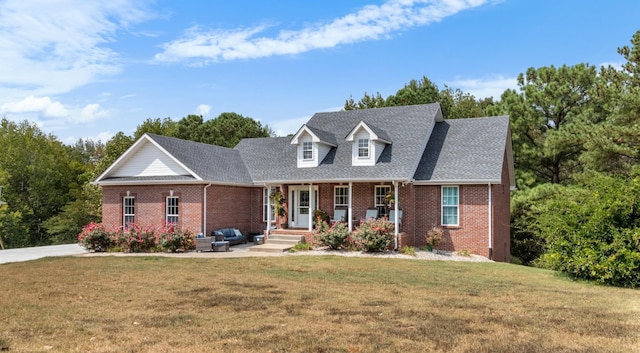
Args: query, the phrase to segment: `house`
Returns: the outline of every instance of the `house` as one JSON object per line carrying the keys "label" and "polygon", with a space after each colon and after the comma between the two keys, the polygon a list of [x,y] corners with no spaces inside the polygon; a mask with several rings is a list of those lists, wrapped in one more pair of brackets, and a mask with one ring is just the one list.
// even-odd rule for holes
{"label": "house", "polygon": [[[313,210],[319,208],[331,215],[337,209],[345,209],[347,225],[352,229],[364,218],[368,209],[376,209],[379,216],[402,213],[393,246],[425,244],[427,231],[434,227],[444,228],[443,250],[464,250],[499,261],[509,261],[510,244],[510,193],[515,187],[509,118],[505,116],[443,120],[440,104],[431,104],[321,113],[317,113],[291,137],[259,138],[244,139],[233,149],[149,134],[145,134],[101,175],[94,182],[103,188],[103,223],[108,226],[124,226],[128,223],[159,226],[166,222],[177,223],[180,228],[206,234],[216,228],[235,227],[247,232],[268,232],[275,223],[269,194],[277,189],[283,191],[287,213],[285,223],[290,228],[311,232]],[[396,201],[389,207],[387,200],[391,194]]]}

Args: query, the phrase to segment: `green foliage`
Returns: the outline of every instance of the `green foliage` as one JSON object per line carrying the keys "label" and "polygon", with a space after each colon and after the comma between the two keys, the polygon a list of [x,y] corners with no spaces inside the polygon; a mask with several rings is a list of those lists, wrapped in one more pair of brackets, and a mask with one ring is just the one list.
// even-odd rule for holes
{"label": "green foliage", "polygon": [[298,243],[292,248],[288,251],[290,252],[309,251],[313,249],[313,246],[310,244],[305,242],[303,243]]}
{"label": "green foliage", "polygon": [[329,224],[331,219],[327,212],[322,209],[315,209],[313,212],[313,219],[316,220],[316,223],[320,222],[318,221],[323,221]]}
{"label": "green foliage", "polygon": [[394,224],[390,222],[385,218],[380,218],[376,220],[370,220],[365,222],[361,222],[360,226],[354,231],[353,240],[357,248],[367,252],[381,252],[387,250],[393,240],[394,232]]}
{"label": "green foliage", "polygon": [[154,119],[148,118],[142,124],[138,125],[133,137],[135,141],[140,138],[143,134],[148,133],[165,136],[174,136],[176,132],[177,124],[170,118],[159,119],[159,118]]}
{"label": "green foliage", "polygon": [[120,228],[115,231],[107,231],[102,223],[92,223],[85,226],[78,235],[78,242],[88,250],[95,251],[124,252],[141,252],[168,251],[175,252],[181,250],[186,251],[195,249],[195,235],[191,232],[187,230],[182,230],[171,224],[166,226],[159,230],[154,229],[150,227],[142,227],[132,223],[127,229]]}
{"label": "green foliage", "polygon": [[347,223],[341,222],[337,222],[330,226],[324,220],[318,219],[317,223],[319,224],[316,230],[316,239],[321,245],[326,246],[334,250],[344,249],[348,246],[350,233]]}
{"label": "green foliage", "polygon": [[406,246],[402,246],[399,250],[399,253],[402,254],[413,256],[416,256],[416,252],[414,247],[404,245]]}
{"label": "green foliage", "polygon": [[427,249],[431,251],[432,249],[436,248],[441,244],[443,240],[443,236],[444,232],[442,228],[438,227],[434,227],[428,231],[426,237],[426,245]]}
{"label": "green foliage", "polygon": [[580,184],[564,187],[544,202],[538,205],[538,218],[535,225],[539,234],[545,239],[547,252],[536,262],[541,266],[563,272],[573,277],[610,285],[633,287],[640,287],[640,172],[635,172],[631,179],[626,179],[593,173],[583,175]]}
{"label": "green foliage", "polygon": [[161,231],[157,239],[159,239],[158,244],[162,249],[173,252],[177,252],[179,250],[195,250],[195,238],[194,234],[187,230],[184,231],[180,229],[175,227],[176,226],[171,224],[166,226]]}

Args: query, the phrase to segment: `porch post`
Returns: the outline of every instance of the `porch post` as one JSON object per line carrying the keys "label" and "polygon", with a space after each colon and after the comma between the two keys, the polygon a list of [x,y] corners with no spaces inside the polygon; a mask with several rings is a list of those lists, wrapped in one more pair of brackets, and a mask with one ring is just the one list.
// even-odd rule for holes
{"label": "porch post", "polygon": [[266,209],[267,215],[266,214],[267,223],[265,232],[266,238],[268,238],[271,226],[271,204],[270,200],[271,192],[271,188],[269,185],[265,185],[267,198],[267,211]]}
{"label": "porch post", "polygon": [[347,215],[348,219],[348,228],[350,232],[353,231],[353,227],[352,204],[352,190],[353,182],[349,181],[348,194],[348,211]]}
{"label": "porch post", "polygon": [[399,226],[400,224],[398,211],[399,213],[399,206],[398,208],[399,201],[398,182],[396,181],[391,181],[394,186],[394,196],[395,200],[394,205],[395,224],[394,229],[394,249],[397,250],[398,248],[398,242]]}
{"label": "porch post", "polygon": [[308,226],[308,230],[310,233],[313,229],[313,213],[315,202],[314,198],[313,185],[311,182],[309,185],[309,213],[308,217],[309,219]]}

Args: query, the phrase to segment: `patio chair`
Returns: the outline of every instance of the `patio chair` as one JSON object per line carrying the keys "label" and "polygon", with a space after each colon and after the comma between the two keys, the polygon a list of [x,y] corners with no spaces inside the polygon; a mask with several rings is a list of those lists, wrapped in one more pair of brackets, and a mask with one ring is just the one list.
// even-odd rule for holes
{"label": "patio chair", "polygon": [[[396,223],[396,219],[395,210],[390,210],[389,213],[389,220],[390,222],[395,224]],[[397,222],[398,226],[400,226],[402,222],[402,210],[398,210],[397,219],[398,219]]]}
{"label": "patio chair", "polygon": [[378,217],[378,209],[376,208],[372,209],[367,209],[365,217],[365,221],[374,220],[376,220]]}
{"label": "patio chair", "polygon": [[331,222],[331,223],[344,222],[346,221],[346,216],[347,210],[345,209],[334,209],[333,219],[332,217]]}

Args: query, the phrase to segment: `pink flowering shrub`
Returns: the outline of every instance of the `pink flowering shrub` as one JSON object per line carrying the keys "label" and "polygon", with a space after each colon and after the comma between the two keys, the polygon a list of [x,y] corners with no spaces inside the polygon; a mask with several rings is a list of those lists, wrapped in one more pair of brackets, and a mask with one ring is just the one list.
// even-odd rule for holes
{"label": "pink flowering shrub", "polygon": [[101,251],[105,251],[113,245],[112,240],[109,234],[101,223],[100,224],[92,222],[83,227],[81,232],[78,235],[78,241],[80,245],[89,250],[100,252]]}
{"label": "pink flowering shrub", "polygon": [[337,222],[330,226],[323,219],[318,219],[318,223],[319,225],[316,230],[316,241],[322,245],[327,246],[333,250],[337,250],[347,248],[349,244],[349,237],[350,233],[347,224],[343,222]]}
{"label": "pink flowering shrub", "polygon": [[368,252],[381,252],[386,250],[393,239],[394,231],[394,224],[390,222],[385,218],[378,218],[380,219],[362,222],[358,228],[354,231],[353,240],[352,240],[358,249]]}
{"label": "pink flowering shrub", "polygon": [[187,230],[183,231],[180,229],[176,228],[175,224],[169,224],[164,227],[159,236],[159,244],[161,248],[173,252],[180,250],[191,250],[195,249],[195,237],[192,233]]}

